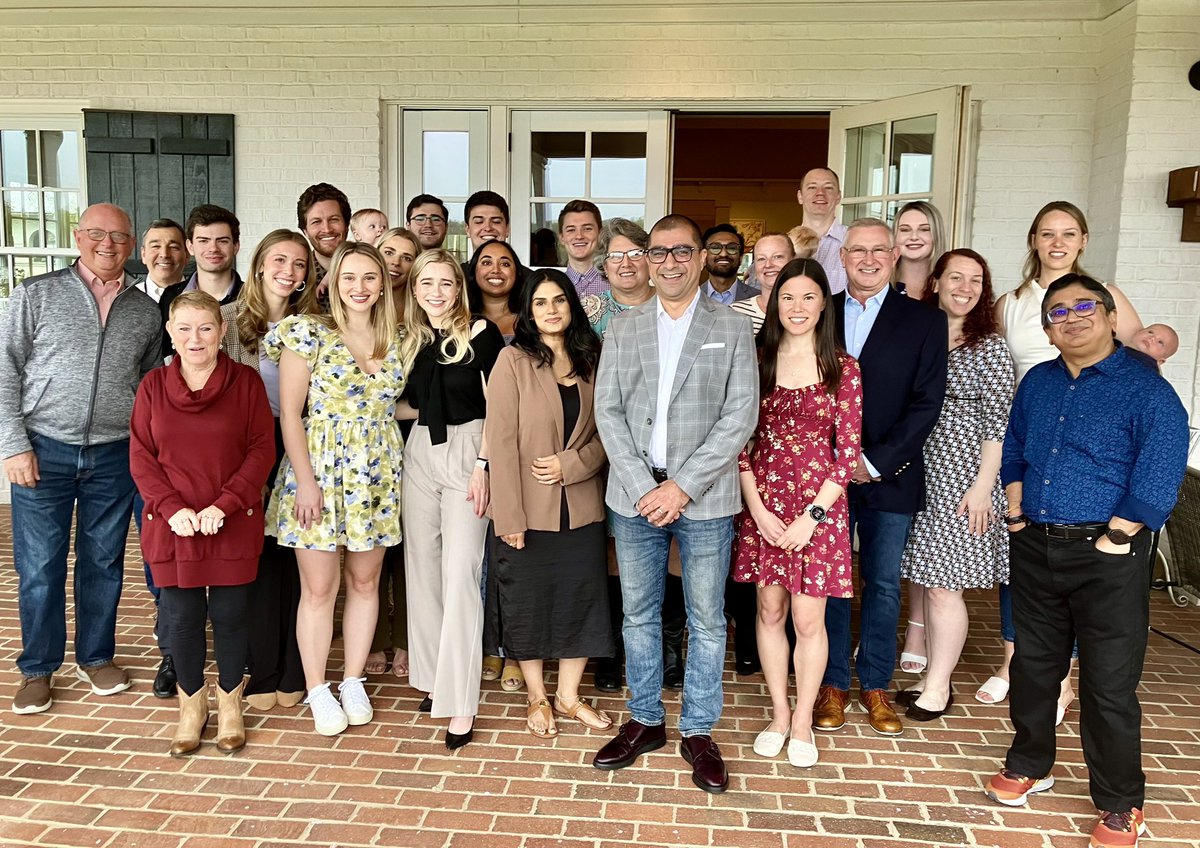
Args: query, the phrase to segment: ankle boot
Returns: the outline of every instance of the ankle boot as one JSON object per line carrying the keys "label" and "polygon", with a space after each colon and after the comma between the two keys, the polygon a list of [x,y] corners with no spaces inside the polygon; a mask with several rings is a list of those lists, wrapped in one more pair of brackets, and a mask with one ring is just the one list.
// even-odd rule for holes
{"label": "ankle boot", "polygon": [[226,693],[217,686],[218,704],[218,731],[216,741],[217,748],[221,753],[230,754],[245,746],[245,735],[241,699],[244,683],[243,681],[233,691]]}
{"label": "ankle boot", "polygon": [[189,696],[180,687],[178,691],[179,711],[179,723],[170,748],[170,755],[177,758],[184,757],[200,748],[200,738],[208,717],[207,686],[202,686],[197,692]]}
{"label": "ankle boot", "polygon": [[662,616],[663,672],[663,685],[675,691],[684,687],[684,658],[683,639],[687,621],[683,595],[682,578],[667,574]]}

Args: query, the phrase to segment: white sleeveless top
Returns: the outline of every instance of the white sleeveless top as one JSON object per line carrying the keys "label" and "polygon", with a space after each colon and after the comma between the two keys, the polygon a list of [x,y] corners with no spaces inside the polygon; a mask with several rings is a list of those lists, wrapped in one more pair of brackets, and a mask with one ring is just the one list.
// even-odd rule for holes
{"label": "white sleeveless top", "polygon": [[1060,352],[1050,343],[1042,325],[1041,305],[1046,289],[1035,279],[1019,299],[1014,292],[1009,292],[1005,300],[1003,313],[1005,330],[1005,339],[1013,356],[1017,385],[1032,367],[1040,363],[1054,359]]}

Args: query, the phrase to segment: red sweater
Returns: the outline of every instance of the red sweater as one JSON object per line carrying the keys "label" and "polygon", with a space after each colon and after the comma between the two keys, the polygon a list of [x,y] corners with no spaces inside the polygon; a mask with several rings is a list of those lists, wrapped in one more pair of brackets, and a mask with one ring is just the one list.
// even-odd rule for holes
{"label": "red sweater", "polygon": [[[130,462],[133,478],[145,502],[141,549],[158,586],[188,588],[249,583],[255,578],[264,535],[263,487],[275,459],[273,419],[261,378],[252,368],[236,363],[220,352],[217,363],[205,386],[195,393],[187,388],[177,356],[170,365],[152,370],[142,381],[135,400],[131,422]],[[179,509],[190,508],[197,512],[213,504],[225,514],[222,528],[212,536],[179,537],[171,531],[168,521]]]}

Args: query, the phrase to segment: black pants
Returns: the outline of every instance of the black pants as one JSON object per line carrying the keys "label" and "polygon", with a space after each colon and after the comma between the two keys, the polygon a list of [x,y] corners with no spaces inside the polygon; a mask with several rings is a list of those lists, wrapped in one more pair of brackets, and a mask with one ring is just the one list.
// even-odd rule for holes
{"label": "black pants", "polygon": [[1129,554],[1113,555],[1095,550],[1094,539],[1067,541],[1052,539],[1036,528],[1028,527],[1010,536],[1011,581],[1016,642],[1011,669],[1010,714],[1016,733],[1005,762],[1008,770],[1037,779],[1049,773],[1056,756],[1055,712],[1061,681],[1068,672],[1073,643],[1077,640],[1079,651],[1080,729],[1092,800],[1098,809],[1121,813],[1144,804],[1145,783],[1140,748],[1141,709],[1136,695],[1147,645],[1152,534],[1144,530],[1134,538]]}
{"label": "black pants", "polygon": [[247,652],[247,616],[252,585],[189,588],[161,587],[161,603],[166,611],[171,640],[173,658],[180,688],[186,695],[193,695],[203,687],[205,665],[207,660],[206,619],[212,620],[214,652],[217,662],[219,683],[223,691],[230,692],[242,682]]}
{"label": "black pants", "polygon": [[300,592],[300,580],[294,549],[278,546],[275,537],[267,536],[265,540],[255,581],[251,585],[250,610],[252,614],[247,624],[250,678],[244,692],[248,695],[281,692],[302,692],[307,690],[296,635],[296,624]]}

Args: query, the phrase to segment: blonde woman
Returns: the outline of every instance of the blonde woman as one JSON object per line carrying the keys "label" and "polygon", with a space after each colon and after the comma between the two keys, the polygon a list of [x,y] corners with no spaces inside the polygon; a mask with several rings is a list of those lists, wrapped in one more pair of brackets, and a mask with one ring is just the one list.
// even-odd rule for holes
{"label": "blonde woman", "polygon": [[393,295],[393,305],[396,311],[396,323],[401,326],[404,320],[405,290],[413,263],[422,250],[417,236],[408,229],[397,227],[384,231],[374,243],[386,262],[386,269]]}
{"label": "blonde woman", "polygon": [[[280,228],[268,234],[255,249],[250,261],[250,272],[236,301],[220,308],[226,331],[220,347],[231,358],[256,370],[262,379],[274,420],[275,459],[266,485],[271,492],[284,451],[279,419],[279,365],[269,357],[262,339],[287,316],[312,313],[316,308],[315,272],[307,241],[301,233]],[[248,663],[250,674],[245,690],[246,703],[257,710],[269,710],[277,705],[291,707],[302,701],[305,693],[304,676],[296,636],[296,619],[300,594],[300,579],[293,550],[278,545],[274,536],[266,538],[252,590]]]}
{"label": "blonde woman", "polygon": [[[287,317],[267,338],[268,352],[280,362],[280,419],[287,456],[280,468],[267,519],[283,546],[295,548],[301,580],[297,633],[315,731],[327,737],[374,718],[363,684],[363,672],[378,613],[378,580],[385,549],[400,542],[399,496],[402,441],[394,421],[395,403],[404,387],[391,287],[387,282],[384,259],[373,246],[349,241],[334,252],[328,275],[331,314]],[[345,550],[346,599],[343,618],[345,674],[336,700],[325,677],[340,579],[339,552]]]}
{"label": "blonde woman", "polygon": [[912,201],[901,206],[894,220],[893,231],[895,245],[899,252],[895,273],[895,289],[913,299],[922,300],[931,280],[933,266],[943,252],[942,237],[944,230],[941,213],[928,201]]}
{"label": "blonde woman", "polygon": [[483,613],[480,585],[487,528],[485,513],[489,502],[486,446],[483,441],[483,424],[486,413],[486,383],[505,341],[496,325],[470,313],[461,266],[448,251],[437,249],[424,252],[413,265],[406,295],[406,333],[401,344],[401,363],[409,381],[398,417],[418,418],[405,448],[404,526],[407,539],[405,572],[409,596],[410,684],[429,695],[421,706],[435,718],[449,718],[444,744],[452,750],[470,743],[479,700]]}

